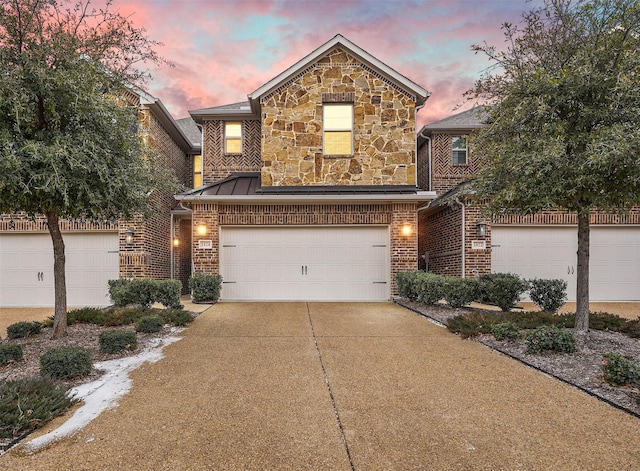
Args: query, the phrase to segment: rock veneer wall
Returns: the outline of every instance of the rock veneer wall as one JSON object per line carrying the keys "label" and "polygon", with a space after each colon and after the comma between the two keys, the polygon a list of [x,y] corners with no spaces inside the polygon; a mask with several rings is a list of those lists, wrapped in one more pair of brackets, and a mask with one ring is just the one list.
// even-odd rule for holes
{"label": "rock veneer wall", "polygon": [[[410,96],[375,71],[340,49],[336,49],[271,93],[262,98],[262,186],[346,185],[416,185],[415,127],[415,97]],[[323,156],[323,102],[354,102],[354,117],[353,156]]]}

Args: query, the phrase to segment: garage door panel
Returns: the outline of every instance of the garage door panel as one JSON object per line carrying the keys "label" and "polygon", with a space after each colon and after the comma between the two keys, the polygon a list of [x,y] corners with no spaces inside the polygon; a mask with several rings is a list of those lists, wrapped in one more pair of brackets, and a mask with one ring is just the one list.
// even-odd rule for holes
{"label": "garage door panel", "polygon": [[[560,278],[568,282],[568,300],[575,300],[577,268],[577,228],[544,226],[536,227],[496,227],[492,228],[492,272],[514,272],[526,278]],[[609,226],[605,227],[592,226],[590,234],[590,301],[640,301],[640,227]]]}
{"label": "garage door panel", "polygon": [[388,227],[223,227],[221,231],[221,273],[223,277],[222,299],[234,300],[389,300],[388,273]]}
{"label": "garage door panel", "polygon": [[[11,307],[49,307],[54,305],[53,248],[49,234],[2,234],[0,238],[0,306]],[[74,233],[64,235],[66,261],[65,265],[68,307],[86,306],[104,306],[109,304],[107,280],[119,277],[118,237],[116,233]]]}

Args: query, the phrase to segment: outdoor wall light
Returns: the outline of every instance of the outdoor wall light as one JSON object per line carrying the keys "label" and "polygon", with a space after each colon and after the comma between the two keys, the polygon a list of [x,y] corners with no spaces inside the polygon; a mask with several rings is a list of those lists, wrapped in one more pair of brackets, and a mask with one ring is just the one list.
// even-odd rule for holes
{"label": "outdoor wall light", "polygon": [[199,224],[197,228],[197,231],[199,235],[206,235],[207,231],[207,227],[203,224]]}
{"label": "outdoor wall light", "polygon": [[174,237],[173,240],[173,245],[174,247],[178,247],[180,244],[180,240],[176,237]]}
{"label": "outdoor wall light", "polygon": [[477,236],[480,237],[485,237],[487,234],[487,223],[481,221],[476,224]]}
{"label": "outdoor wall light", "polygon": [[130,245],[133,244],[134,234],[134,232],[132,228],[130,228],[124,233],[125,237],[125,241],[126,245]]}
{"label": "outdoor wall light", "polygon": [[412,231],[412,226],[408,224],[402,225],[401,232],[403,236],[408,236],[412,235],[413,229]]}

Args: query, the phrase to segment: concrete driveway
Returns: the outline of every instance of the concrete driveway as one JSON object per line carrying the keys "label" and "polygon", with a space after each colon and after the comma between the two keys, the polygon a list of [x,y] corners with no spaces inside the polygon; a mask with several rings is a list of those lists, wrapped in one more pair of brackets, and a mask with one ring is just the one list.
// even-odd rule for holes
{"label": "concrete driveway", "polygon": [[472,341],[464,341],[404,308],[389,303],[219,303],[198,317],[184,333],[184,339],[166,348],[166,357],[157,363],[146,365],[133,373],[133,389],[116,408],[104,413],[75,436],[32,455],[21,456],[18,449],[0,458],[0,469],[25,470],[49,469],[230,470],[240,469],[349,470],[636,470],[640,461],[640,421],[562,383],[549,378]]}

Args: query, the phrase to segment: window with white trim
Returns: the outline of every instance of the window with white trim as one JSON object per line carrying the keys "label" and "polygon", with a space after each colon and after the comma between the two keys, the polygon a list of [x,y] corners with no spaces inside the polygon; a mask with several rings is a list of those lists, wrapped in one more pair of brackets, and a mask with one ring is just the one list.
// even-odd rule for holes
{"label": "window with white trim", "polygon": [[202,155],[193,155],[193,188],[197,188],[203,185],[203,174]]}
{"label": "window with white trim", "polygon": [[242,154],[242,122],[225,122],[224,149],[225,154]]}
{"label": "window with white trim", "polygon": [[468,162],[468,142],[466,134],[461,136],[452,136],[452,163],[456,165],[466,165]]}
{"label": "window with white trim", "polygon": [[325,103],[323,106],[323,153],[326,155],[353,155],[353,104],[339,103]]}

